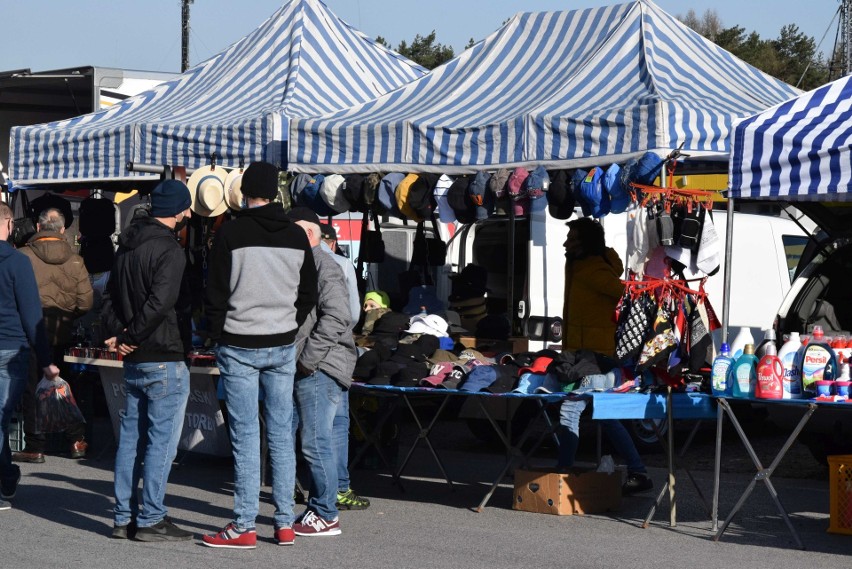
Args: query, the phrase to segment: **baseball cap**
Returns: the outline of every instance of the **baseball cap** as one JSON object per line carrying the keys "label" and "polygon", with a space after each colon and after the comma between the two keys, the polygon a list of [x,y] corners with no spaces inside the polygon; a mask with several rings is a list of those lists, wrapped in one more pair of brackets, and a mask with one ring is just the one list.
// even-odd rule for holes
{"label": "baseball cap", "polygon": [[487,388],[495,382],[497,378],[497,373],[493,366],[487,365],[481,365],[475,367],[470,371],[466,380],[460,387],[461,390],[466,391],[477,392]]}
{"label": "baseball cap", "polygon": [[553,360],[553,358],[548,356],[538,356],[533,360],[532,365],[521,367],[519,371],[520,374],[529,373],[534,373],[543,374],[547,372],[547,368]]}
{"label": "baseball cap", "polygon": [[409,328],[404,332],[412,334],[428,334],[439,337],[443,337],[447,336],[448,325],[446,321],[438,315],[431,314],[413,316],[410,320]]}
{"label": "baseball cap", "polygon": [[517,377],[514,368],[511,366],[499,365],[492,366],[497,375],[496,380],[484,390],[492,393],[507,393],[512,391],[516,384]]}
{"label": "baseball cap", "polygon": [[320,223],[321,235],[322,239],[335,240],[337,239],[336,231],[332,225],[325,223]]}
{"label": "baseball cap", "polygon": [[454,365],[450,371],[445,377],[443,382],[435,386],[435,387],[443,389],[458,389],[461,384],[466,381],[468,371],[464,366]]}
{"label": "baseball cap", "polygon": [[429,375],[420,380],[420,385],[428,387],[436,387],[443,383],[447,376],[453,369],[457,365],[450,361],[444,361],[433,364],[430,369]]}
{"label": "baseball cap", "polygon": [[303,206],[298,206],[288,211],[288,216],[291,221],[304,221],[319,225],[320,223],[319,218],[315,212],[311,208]]}
{"label": "baseball cap", "polygon": [[561,392],[561,385],[556,376],[552,374],[534,373],[522,373],[519,380],[517,387],[511,391],[518,393],[533,394],[539,392],[551,393],[554,392]]}

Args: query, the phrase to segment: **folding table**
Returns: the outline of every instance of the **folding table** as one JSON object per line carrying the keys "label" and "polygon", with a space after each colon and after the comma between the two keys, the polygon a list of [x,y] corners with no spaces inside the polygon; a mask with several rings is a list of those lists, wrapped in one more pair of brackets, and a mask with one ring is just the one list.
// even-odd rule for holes
{"label": "folding table", "polygon": [[[564,400],[567,395],[562,393],[544,393],[538,394],[471,392],[462,390],[415,387],[401,387],[386,385],[373,385],[358,383],[353,383],[351,390],[375,396],[384,396],[394,397],[393,401],[377,419],[376,423],[370,431],[366,429],[357,415],[350,409],[352,419],[364,435],[367,442],[350,461],[350,467],[356,465],[368,448],[375,448],[384,464],[393,471],[390,463],[384,455],[379,444],[379,437],[382,427],[400,405],[405,405],[418,428],[417,436],[408,449],[403,460],[393,473],[393,479],[402,489],[401,477],[414,451],[421,441],[425,444],[449,486],[453,490],[453,483],[438,453],[429,438],[431,432],[452,397],[474,397],[484,415],[506,448],[508,460],[475,511],[481,512],[505,475],[519,459],[525,462],[541,443],[546,435],[552,433],[554,427],[546,412],[546,405]],[[516,444],[511,443],[511,435],[503,432],[483,402],[487,398],[499,398],[507,401],[520,399],[537,401],[537,415],[527,426]],[[438,407],[431,419],[427,421],[419,415],[412,401],[418,398],[432,398],[439,401]],[[539,419],[543,420],[547,428],[530,451],[525,454],[520,450],[534,431]]]}
{"label": "folding table", "polygon": [[[714,476],[714,493],[712,510],[712,530],[717,532],[713,539],[718,541],[734,517],[739,511],[754,489],[758,481],[763,481],[771,497],[800,550],[805,548],[781,502],[777,491],[771,481],[771,477],[777,467],[817,409],[835,408],[852,410],[852,404],[844,402],[836,402],[802,399],[792,399],[774,400],[751,398],[739,398],[735,400],[768,405],[779,405],[800,407],[803,413],[801,418],[769,466],[765,468],[762,464],[749,440],[748,436],[742,428],[727,397],[719,397],[718,402],[715,463]],[[741,440],[756,469],[755,475],[721,526],[718,528],[718,505],[720,486],[722,435],[724,416],[727,416]]]}
{"label": "folding table", "polygon": [[[667,420],[668,430],[666,438],[660,436],[660,441],[667,453],[668,471],[668,479],[658,495],[643,523],[646,529],[667,491],[669,495],[670,513],[670,527],[676,527],[676,471],[678,467],[674,453],[674,420],[692,420],[696,422],[681,450],[680,457],[685,453],[692,441],[702,420],[715,418],[714,402],[710,395],[696,392],[674,392],[668,387],[664,393],[643,393],[633,392],[621,393],[593,392],[583,395],[591,398],[593,403],[592,418],[596,420],[613,419],[619,420],[630,419],[658,419]],[[683,468],[689,478],[706,507],[706,501],[694,478],[687,468]]]}

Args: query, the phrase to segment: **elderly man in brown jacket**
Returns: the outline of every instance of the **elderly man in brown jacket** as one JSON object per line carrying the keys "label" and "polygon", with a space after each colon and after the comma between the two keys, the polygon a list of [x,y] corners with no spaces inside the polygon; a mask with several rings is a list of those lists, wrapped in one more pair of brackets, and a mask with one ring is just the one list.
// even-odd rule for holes
{"label": "elderly man in brown jacket", "polygon": [[[64,350],[71,341],[73,320],[91,310],[93,301],[93,292],[88,273],[80,256],[75,254],[65,238],[65,218],[58,209],[51,208],[43,211],[39,216],[36,233],[21,250],[32,262],[41,300],[47,336],[54,353],[54,362],[62,362]],[[23,396],[25,451],[13,453],[13,460],[19,462],[43,463],[46,440],[45,434],[35,433],[36,409],[35,390],[42,376],[34,363],[31,367],[29,382]],[[64,435],[69,444],[69,451],[72,458],[84,458],[88,446],[85,440],[85,423],[80,423],[67,430]]]}

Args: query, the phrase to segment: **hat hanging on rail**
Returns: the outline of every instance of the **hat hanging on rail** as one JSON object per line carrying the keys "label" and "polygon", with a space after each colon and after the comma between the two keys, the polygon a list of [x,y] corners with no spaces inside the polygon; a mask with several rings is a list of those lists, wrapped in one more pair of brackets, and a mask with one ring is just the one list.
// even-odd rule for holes
{"label": "hat hanging on rail", "polygon": [[194,214],[204,217],[216,217],[224,213],[229,206],[226,200],[225,183],[229,171],[215,164],[215,158],[210,164],[196,170],[190,177],[187,183],[192,199],[191,209]]}

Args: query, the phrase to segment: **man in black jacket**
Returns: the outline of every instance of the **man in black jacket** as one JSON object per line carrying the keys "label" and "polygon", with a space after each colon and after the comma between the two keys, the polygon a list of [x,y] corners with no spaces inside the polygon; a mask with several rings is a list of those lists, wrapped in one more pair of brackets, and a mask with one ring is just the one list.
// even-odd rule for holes
{"label": "man in black jacket", "polygon": [[[176,240],[174,231],[190,217],[191,200],[188,188],[181,181],[165,180],[151,192],[151,216],[138,219],[120,235],[118,251],[104,298],[102,316],[107,332],[116,335],[105,342],[124,356],[125,411],[121,421],[119,440],[115,463],[115,498],[113,538],[124,539],[130,537],[140,541],[183,541],[192,539],[192,533],[179,528],[169,520],[164,503],[166,485],[181,433],[189,391],[189,375],[175,310],[185,265],[185,255]],[[143,482],[141,507],[136,499],[140,475]],[[137,453],[137,449],[144,449],[144,456]]]}
{"label": "man in black jacket", "polygon": [[204,544],[211,547],[250,549],[256,547],[255,521],[258,513],[260,484],[260,436],[258,399],[262,388],[266,431],[272,468],[272,497],[274,505],[274,537],[279,545],[293,545],[295,461],[292,427],[294,378],[296,364],[296,333],[316,305],[318,296],[317,273],[310,244],[303,230],[288,219],[281,204],[271,201],[277,196],[278,170],[273,164],[256,162],[249,165],[243,176],[241,190],[246,199],[245,207],[234,220],[223,225],[216,235],[210,255],[205,309],[210,325],[209,337],[217,343],[217,361],[226,399],[235,470],[234,491],[234,519],[216,534],[203,537]]}

